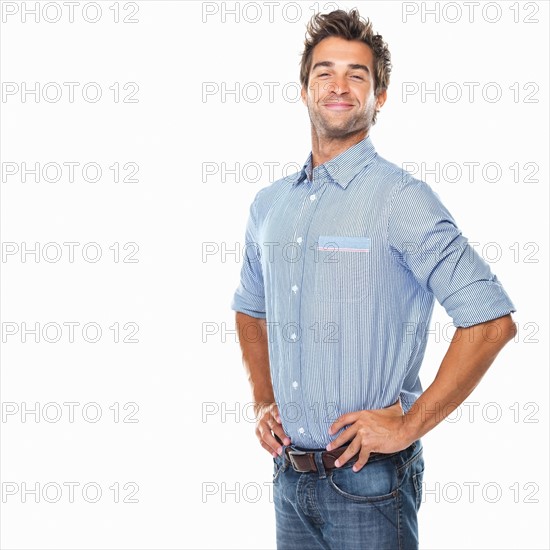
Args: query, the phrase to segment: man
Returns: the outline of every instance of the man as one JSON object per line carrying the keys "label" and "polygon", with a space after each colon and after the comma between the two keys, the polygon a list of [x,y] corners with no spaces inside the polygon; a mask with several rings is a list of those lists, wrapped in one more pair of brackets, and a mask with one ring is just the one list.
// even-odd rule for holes
{"label": "man", "polygon": [[[274,458],[274,493],[278,548],[301,549],[418,548],[417,512],[420,506],[424,464],[421,439],[469,396],[504,345],[516,334],[510,313],[517,311],[496,277],[463,237],[453,218],[429,186],[378,155],[368,133],[386,99],[391,68],[390,53],[381,36],[354,10],[315,15],[309,24],[301,70],[302,98],[311,119],[312,151],[302,171],[259,190],[251,206],[240,283],[233,300],[244,363],[251,384],[257,417],[256,434],[260,443]],[[433,383],[423,392],[418,376],[435,299],[443,305],[457,329]]]}

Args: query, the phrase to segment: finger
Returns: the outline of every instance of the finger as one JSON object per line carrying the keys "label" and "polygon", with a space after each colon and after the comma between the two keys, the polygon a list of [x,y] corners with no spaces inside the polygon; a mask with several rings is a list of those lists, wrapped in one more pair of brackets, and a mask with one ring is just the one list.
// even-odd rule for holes
{"label": "finger", "polygon": [[275,458],[281,454],[277,451],[281,446],[272,438],[271,442],[261,432],[257,434],[261,445],[272,454]]}
{"label": "finger", "polygon": [[278,458],[278,454],[260,439],[260,443],[262,447],[268,451],[274,458]]}
{"label": "finger", "polygon": [[282,424],[282,422],[279,411],[277,406],[275,405],[272,410],[272,415],[279,424]]}
{"label": "finger", "polygon": [[284,430],[280,424],[274,424],[271,428],[272,432],[278,436],[281,441],[284,445],[289,445],[291,444],[291,440],[289,436],[284,432]]}
{"label": "finger", "polygon": [[361,447],[361,444],[356,442],[358,440],[354,440],[348,447],[344,453],[335,461],[335,467],[341,467],[347,463],[349,459],[353,457],[356,453],[360,451]]}
{"label": "finger", "polygon": [[260,439],[270,447],[278,455],[282,455],[282,447],[276,440],[271,432],[271,429],[264,423],[260,423],[259,430],[261,438]]}
{"label": "finger", "polygon": [[356,472],[360,471],[363,467],[368,461],[370,455],[370,451],[368,450],[363,446],[361,449],[358,460],[355,463],[352,468],[353,471]]}
{"label": "finger", "polygon": [[280,417],[277,418],[278,411],[277,411],[276,407],[270,409],[270,411],[264,415],[264,416],[259,423],[265,422],[269,428],[269,429],[272,434],[277,436],[281,440],[277,440],[278,445],[284,444],[289,446],[291,442],[289,437],[285,433],[283,429],[280,421]]}
{"label": "finger", "polygon": [[357,428],[352,425],[346,429],[334,440],[327,445],[326,448],[329,451],[339,447],[343,445],[352,439],[353,439],[357,432]]}
{"label": "finger", "polygon": [[346,425],[351,424],[357,420],[358,414],[355,412],[351,413],[348,413],[341,416],[330,426],[328,432],[330,436],[337,432],[341,428]]}
{"label": "finger", "polygon": [[278,407],[274,405],[271,412],[272,416],[279,425],[271,423],[269,425],[273,432],[275,432],[282,442],[286,445],[290,445],[291,443],[290,437],[285,433],[282,427],[282,420],[279,414]]}

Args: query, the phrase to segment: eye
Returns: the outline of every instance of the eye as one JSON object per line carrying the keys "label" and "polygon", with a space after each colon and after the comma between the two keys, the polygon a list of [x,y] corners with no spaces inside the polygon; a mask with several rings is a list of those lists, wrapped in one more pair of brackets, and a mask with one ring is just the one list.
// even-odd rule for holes
{"label": "eye", "polygon": [[360,80],[363,80],[363,77],[359,75],[352,75],[352,78],[356,78]]}
{"label": "eye", "polygon": [[323,73],[318,76],[328,76],[328,73]]}

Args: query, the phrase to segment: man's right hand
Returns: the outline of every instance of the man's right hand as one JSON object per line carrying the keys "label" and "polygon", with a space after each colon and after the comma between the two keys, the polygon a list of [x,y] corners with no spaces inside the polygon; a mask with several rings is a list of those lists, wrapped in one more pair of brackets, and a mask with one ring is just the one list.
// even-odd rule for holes
{"label": "man's right hand", "polygon": [[282,448],[279,442],[275,439],[274,434],[278,436],[281,441],[286,445],[290,445],[291,441],[282,428],[282,423],[276,403],[270,403],[258,404],[256,408],[256,427],[255,432],[263,448],[267,450],[274,458],[282,453]]}

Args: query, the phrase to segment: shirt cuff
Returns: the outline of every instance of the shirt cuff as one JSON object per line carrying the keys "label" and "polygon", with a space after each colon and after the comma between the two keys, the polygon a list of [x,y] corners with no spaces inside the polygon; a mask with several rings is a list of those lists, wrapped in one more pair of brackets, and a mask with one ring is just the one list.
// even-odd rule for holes
{"label": "shirt cuff", "polygon": [[252,317],[265,319],[266,315],[263,297],[254,295],[244,289],[241,285],[235,293],[230,306],[232,310],[241,312]]}
{"label": "shirt cuff", "polygon": [[454,327],[467,327],[495,319],[516,311],[515,306],[496,277],[491,280],[476,281],[449,296],[442,304],[453,321]]}

